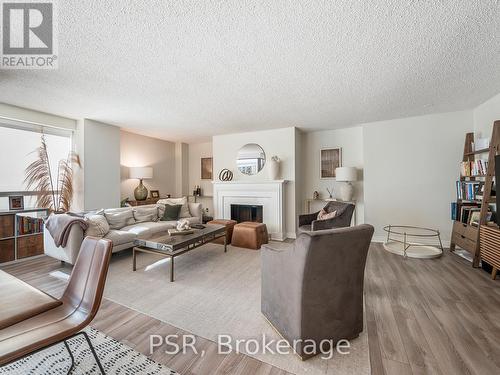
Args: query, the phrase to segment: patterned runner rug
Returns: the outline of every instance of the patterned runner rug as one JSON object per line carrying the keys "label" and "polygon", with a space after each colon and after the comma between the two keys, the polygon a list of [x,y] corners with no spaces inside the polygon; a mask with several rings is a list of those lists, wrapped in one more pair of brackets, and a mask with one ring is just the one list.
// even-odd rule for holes
{"label": "patterned runner rug", "polygon": [[[95,349],[106,374],[117,374],[132,375],[136,374],[167,375],[179,375],[174,371],[157,363],[135,350],[92,328],[87,326],[86,331]],[[0,368],[0,374],[19,375],[42,375],[67,374],[71,363],[70,357],[63,343],[60,343]],[[75,358],[75,367],[72,374],[100,374],[99,369],[84,337],[80,335],[67,341]]]}

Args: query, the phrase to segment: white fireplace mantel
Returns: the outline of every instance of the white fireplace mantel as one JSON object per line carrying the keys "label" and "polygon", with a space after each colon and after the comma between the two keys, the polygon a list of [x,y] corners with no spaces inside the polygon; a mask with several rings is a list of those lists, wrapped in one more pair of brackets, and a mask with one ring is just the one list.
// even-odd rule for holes
{"label": "white fireplace mantel", "polygon": [[216,218],[231,219],[231,204],[252,205],[261,205],[263,208],[263,221],[267,226],[268,231],[272,239],[283,241],[285,238],[284,203],[284,186],[288,180],[275,180],[271,181],[260,181],[256,182],[250,181],[241,181],[213,182],[213,190],[214,210]]}

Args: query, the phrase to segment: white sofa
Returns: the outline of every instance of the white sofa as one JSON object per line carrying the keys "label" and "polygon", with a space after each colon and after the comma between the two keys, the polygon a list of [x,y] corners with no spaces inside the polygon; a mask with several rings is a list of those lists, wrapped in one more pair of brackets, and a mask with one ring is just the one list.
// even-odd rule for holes
{"label": "white sofa", "polygon": [[[136,223],[117,229],[112,229],[102,238],[107,238],[113,242],[113,252],[116,252],[133,247],[133,241],[137,238],[146,239],[176,226],[176,221],[158,221],[154,222],[144,222]],[[53,239],[50,233],[44,228],[44,250],[45,254],[52,257],[70,264],[74,264],[84,238],[84,232],[80,227],[75,225],[70,231],[66,247],[56,247]],[[202,223],[202,207],[200,203],[187,203],[191,217],[184,218],[191,223]],[[129,206],[122,208],[105,209],[103,213],[113,213],[131,209]],[[158,205],[144,205],[139,208],[155,207]]]}

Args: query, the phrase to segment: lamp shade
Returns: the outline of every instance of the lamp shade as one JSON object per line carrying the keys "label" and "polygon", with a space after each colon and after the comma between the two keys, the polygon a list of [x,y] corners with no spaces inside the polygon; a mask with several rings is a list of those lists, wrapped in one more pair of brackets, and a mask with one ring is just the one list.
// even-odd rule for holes
{"label": "lamp shade", "polygon": [[149,179],[153,178],[153,168],[151,167],[130,167],[129,170],[129,178],[134,179]]}
{"label": "lamp shade", "polygon": [[354,167],[338,167],[340,168],[336,168],[335,173],[336,171],[336,181],[356,181],[357,179],[357,169]]}

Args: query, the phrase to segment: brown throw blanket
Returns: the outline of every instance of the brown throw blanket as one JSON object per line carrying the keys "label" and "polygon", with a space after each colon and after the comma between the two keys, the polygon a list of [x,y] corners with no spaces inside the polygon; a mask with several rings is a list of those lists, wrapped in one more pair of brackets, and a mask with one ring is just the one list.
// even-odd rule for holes
{"label": "brown throw blanket", "polygon": [[45,221],[45,225],[47,229],[53,238],[56,246],[61,247],[59,246],[65,247],[67,243],[69,237],[70,231],[73,225],[77,225],[81,227],[84,232],[88,227],[88,223],[82,217],[78,216],[71,215],[65,214],[51,214]]}

